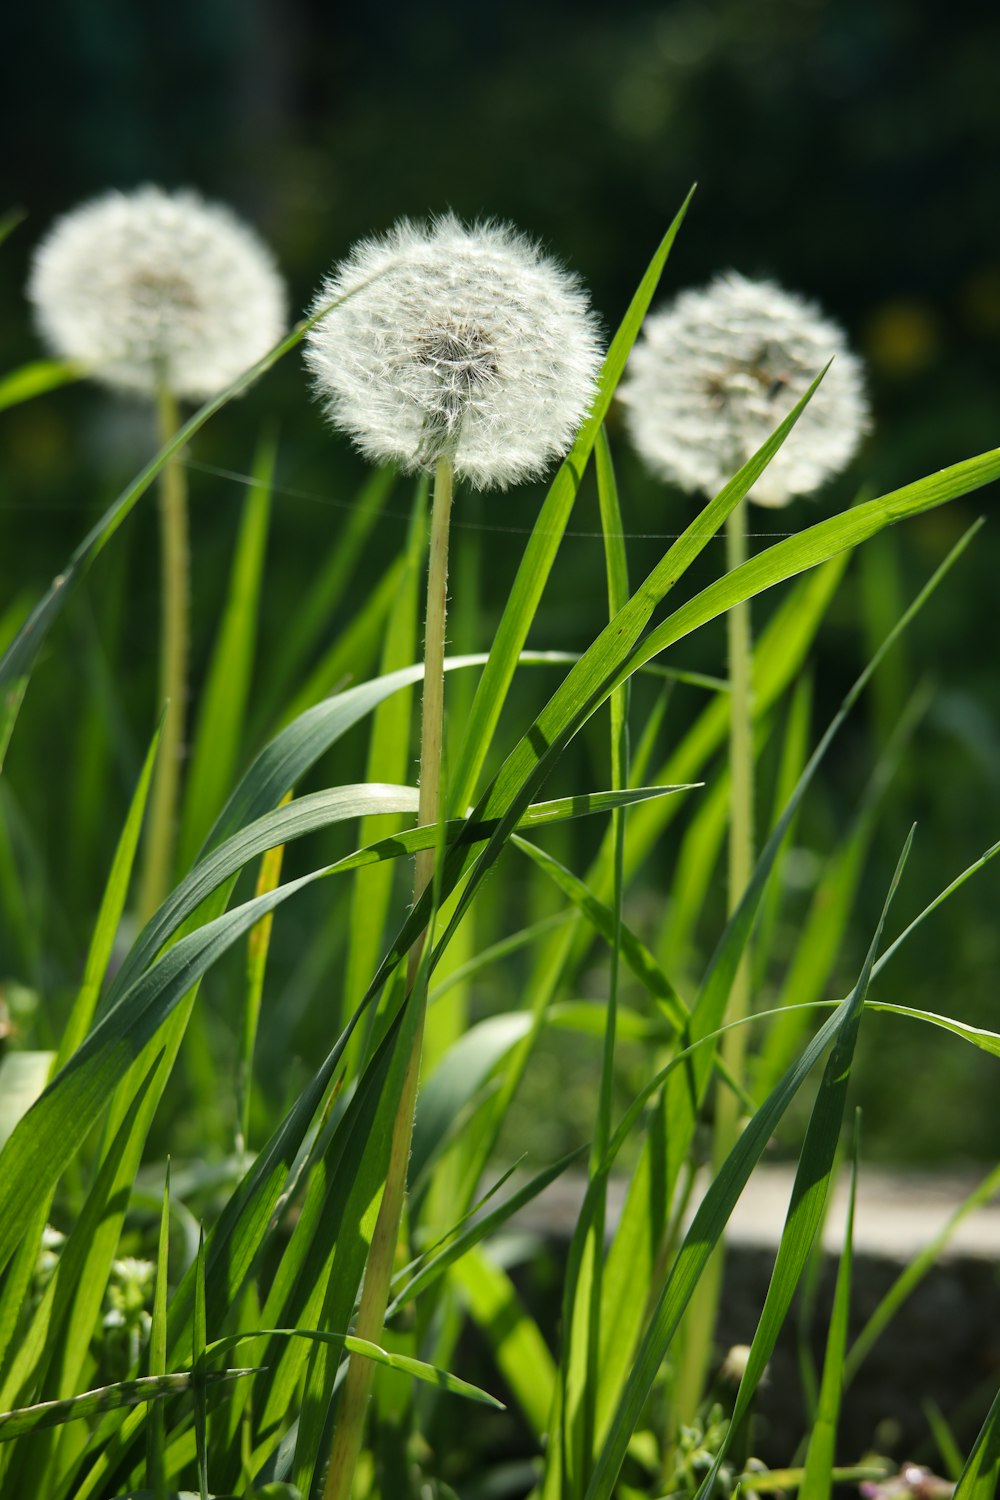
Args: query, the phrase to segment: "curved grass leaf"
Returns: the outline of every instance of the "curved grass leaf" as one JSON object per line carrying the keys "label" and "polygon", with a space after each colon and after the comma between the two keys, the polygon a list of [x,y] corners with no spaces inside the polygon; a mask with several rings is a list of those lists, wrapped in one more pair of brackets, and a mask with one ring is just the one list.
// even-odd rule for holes
{"label": "curved grass leaf", "polygon": [[[98,1388],[64,1400],[46,1402],[0,1414],[0,1442],[8,1442],[32,1432],[95,1416],[107,1411],[164,1399],[194,1388],[195,1378],[191,1371],[136,1379]],[[228,1370],[208,1373],[202,1378],[212,1385],[228,1384],[258,1373],[254,1368]]]}
{"label": "curved grass leaf", "polygon": [[31,362],[0,378],[0,411],[9,408],[83,377],[85,372],[79,365],[66,361],[51,359]]}
{"label": "curved grass leaf", "polygon": [[306,1328],[263,1328],[215,1341],[207,1347],[207,1353],[211,1354],[237,1346],[246,1340],[264,1338],[301,1338],[312,1342],[345,1348],[383,1366],[412,1376],[439,1389],[505,1411],[504,1404],[485,1390],[427,1362],[388,1350],[370,1341],[351,1335]]}
{"label": "curved grass leaf", "polygon": [[63,571],[57,575],[0,658],[0,713],[5,705],[8,717],[0,719],[0,744],[6,743],[13,726],[12,703],[4,703],[4,691],[27,681],[39,649],[62,608],[72,587],[109,541],[170,460],[181,453],[195,435],[220,409],[242,394],[301,341],[310,328],[338,305],[361,290],[366,283],[360,283],[342,298],[332,300],[297,325],[267,353],[228,386],[196,411],[112,502],[71,555]]}
{"label": "curved grass leaf", "polygon": [[995,1500],[1000,1474],[1000,1392],[998,1392],[970,1453],[955,1488],[952,1500]]}
{"label": "curved grass leaf", "polygon": [[845,1379],[844,1360],[846,1351],[850,1305],[854,1223],[859,1163],[859,1133],[856,1128],[843,1251],[838,1270],[828,1332],[823,1371],[815,1418],[808,1445],[802,1482],[799,1489],[800,1500],[830,1500],[833,1482],[836,1434]]}
{"label": "curved grass leaf", "polygon": [[258,444],[234,550],[226,596],[200,699],[185,783],[175,868],[185,870],[193,861],[202,840],[222,806],[234,778],[244,740],[245,717],[254,662],[277,447],[273,433],[266,434]]}
{"label": "curved grass leaf", "polygon": [[[750,1121],[723,1164],[698,1209],[661,1292],[598,1455],[586,1500],[610,1500],[626,1451],[659,1368],[696,1285],[767,1142],[813,1065],[832,1042],[832,1048],[802,1149],[789,1210],[768,1292],[737,1396],[729,1432],[737,1430],[767,1362],[822,1217],[837,1142],[863,1004],[890,901],[894,895],[910,845],[909,839],[892,881],[880,921],[854,992],[823,1026]],[[726,1449],[724,1443],[699,1493],[699,1500],[711,1491]]]}
{"label": "curved grass leaf", "polygon": [[498,628],[488,662],[474,699],[452,775],[449,806],[455,812],[463,812],[471,799],[523,647],[562,538],[585,467],[632,348],[655,292],[667,259],[694,192],[693,186],[653,257],[607,353],[598,382],[598,392],[571,449],[555,477],[531,535]]}

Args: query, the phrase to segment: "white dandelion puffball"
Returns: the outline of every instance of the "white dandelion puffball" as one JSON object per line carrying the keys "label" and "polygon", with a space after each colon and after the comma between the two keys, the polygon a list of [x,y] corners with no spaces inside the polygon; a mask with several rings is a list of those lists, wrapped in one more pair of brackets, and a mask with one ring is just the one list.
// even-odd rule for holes
{"label": "white dandelion puffball", "polygon": [[278,342],[286,326],[286,290],[270,253],[258,237],[224,207],[207,203],[190,191],[170,193],[150,185],[129,193],[112,192],[85,204],[58,220],[36,251],[28,291],[43,338],[57,355],[78,362],[90,375],[115,388],[153,395],[163,386],[179,398],[202,400],[219,393]]}
{"label": "white dandelion puffball", "polygon": [[601,349],[597,322],[581,284],[511,226],[488,222],[466,227],[450,214],[425,224],[402,220],[384,236],[361,241],[323,283],[310,311],[313,316],[333,300],[345,297],[312,327],[305,339],[305,358],[332,424],[348,432],[360,450],[375,462],[395,462],[405,470],[428,469],[444,457],[477,488],[502,487],[537,474],[566,453],[595,394]]}
{"label": "white dandelion puffball", "polygon": [[843,331],[810,303],[769,281],[754,281],[732,272],[716,277],[706,289],[683,292],[669,308],[648,318],[619,390],[634,446],[655,473],[686,490],[714,495],[766,440],[833,356],[833,364],[787,438],[747,498],[765,506],[782,506],[794,496],[810,493],[848,464],[870,422],[860,359],[848,351]]}

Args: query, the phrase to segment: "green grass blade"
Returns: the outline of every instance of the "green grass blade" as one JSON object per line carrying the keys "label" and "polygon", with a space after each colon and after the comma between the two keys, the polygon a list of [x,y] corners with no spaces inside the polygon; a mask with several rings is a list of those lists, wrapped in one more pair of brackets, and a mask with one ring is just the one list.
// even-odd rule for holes
{"label": "green grass blade", "polygon": [[556,1380],[555,1364],[537,1325],[527,1312],[508,1274],[480,1249],[474,1247],[452,1266],[448,1276],[458,1289],[474,1321],[486,1337],[498,1366],[534,1434],[541,1439],[545,1433]]}
{"label": "green grass blade", "polygon": [[4,243],[7,239],[28,217],[26,209],[14,208],[0,213],[0,246]]}
{"label": "green grass blade", "polygon": [[504,1404],[483,1389],[427,1362],[388,1350],[370,1341],[352,1335],[305,1328],[264,1328],[215,1341],[210,1347],[209,1353],[233,1347],[246,1340],[277,1337],[300,1338],[318,1343],[346,1348],[350,1353],[357,1353],[384,1367],[399,1371],[448,1393],[458,1395],[489,1406],[497,1410],[505,1410]]}
{"label": "green grass blade", "polygon": [[[730,1432],[738,1426],[769,1357],[822,1215],[863,1003],[887,911],[909,849],[909,840],[890,888],[880,922],[854,992],[819,1031],[743,1131],[701,1203],[662,1290],[604,1440],[586,1500],[610,1500],[627,1447],[661,1363],[695,1287],[766,1144],[808,1073],[830,1042],[833,1046],[800,1158],[787,1219],[767,1297],[737,1397]],[[724,1453],[724,1447],[713,1466],[712,1483]],[[698,1494],[710,1492],[707,1483]]]}
{"label": "green grass blade", "polygon": [[451,775],[450,810],[462,814],[472,797],[517,664],[567,524],[586,463],[660,279],[665,264],[694,192],[692,188],[656,251],[605,357],[596,398],[571,450],[554,479],[527,546],[499,626],[489,658],[470,711],[465,734]]}
{"label": "green grass blade", "polygon": [[473,1026],[453,1044],[421,1088],[420,1107],[414,1125],[409,1173],[410,1185],[419,1181],[446,1141],[455,1121],[463,1117],[470,1103],[481,1090],[500,1062],[522,1037],[530,1024],[530,1019],[524,1011],[513,1011],[491,1016]]}
{"label": "green grass blade", "polygon": [[[5,1148],[0,1186],[0,1265],[7,1261],[17,1241],[19,1219],[46,1183],[52,1185],[76,1152],[86,1132],[104,1109],[109,1095],[139,1055],[214,962],[261,919],[297,892],[338,870],[357,867],[357,858],[304,875],[213,919],[181,939],[125,989],[17,1128]],[[438,830],[430,828],[388,840],[394,855],[409,852],[414,845],[433,846]],[[372,809],[371,788],[363,788],[340,800],[339,816],[356,816]],[[263,847],[274,843],[274,829],[281,829],[279,839],[290,836],[280,822],[282,814],[294,811],[294,804],[273,814]],[[560,799],[567,817],[593,810],[589,798]],[[425,917],[422,909],[415,909],[398,941],[407,949],[409,932]],[[635,791],[600,794],[601,800],[633,799]],[[71,1111],[79,1133],[68,1134],[63,1127],[66,1111]],[[552,820],[552,804],[543,805],[544,821]],[[383,965],[383,975],[390,970],[398,954]],[[346,1036],[362,1011],[358,1008]]]}
{"label": "green grass blade", "polygon": [[851,1288],[854,1223],[859,1162],[859,1132],[856,1124],[852,1169],[843,1249],[838,1270],[828,1332],[822,1377],[815,1420],[809,1440],[799,1494],[802,1500],[830,1500],[833,1481],[836,1435],[845,1380],[844,1361],[847,1343]]}
{"label": "green grass blade", "polygon": [[162,726],[162,718],[150,744],[129,808],[116,850],[92,934],[81,985],[61,1039],[58,1056],[58,1067],[63,1066],[82,1041],[90,1027],[110,960],[126,901],[148,797]]}
{"label": "green grass blade", "polygon": [[[170,1162],[168,1158],[166,1167],[162,1211],[160,1221],[156,1273],[148,1350],[148,1373],[151,1378],[167,1373],[167,1310],[170,1207]],[[151,1409],[147,1432],[146,1463],[146,1483],[157,1500],[165,1500],[167,1490],[165,1456],[166,1444],[166,1427],[162,1408],[157,1404]]]}
{"label": "green grass blade", "polygon": [[[780,603],[754,645],[754,717],[759,723],[800,674],[850,558],[844,552],[799,580]],[[728,695],[720,694],[706,706],[655,776],[644,778],[664,782],[691,781],[701,776],[707,763],[725,742],[728,731]],[[640,810],[630,818],[626,870],[630,877],[657,846],[676,809],[666,808]],[[591,880],[600,895],[610,890],[610,876],[600,885]]]}
{"label": "green grass blade", "polygon": [[368,593],[364,606],[349,619],[316,664],[299,690],[284,707],[280,720],[283,725],[291,722],[346,683],[365,673],[376,658],[383,638],[387,618],[396,600],[405,575],[406,561],[404,557],[395,557]]}
{"label": "green grass blade", "polygon": [[[595,1443],[596,1404],[600,1381],[602,1281],[605,1248],[606,1178],[601,1169],[611,1133],[615,1059],[618,1024],[618,990],[622,950],[625,835],[625,808],[612,814],[613,882],[607,1002],[605,1006],[601,1070],[589,1175],[595,1180],[595,1213],[580,1261],[575,1298],[566,1330],[560,1365],[561,1386],[559,1402],[563,1437],[562,1465],[571,1495],[582,1495],[590,1476]],[[610,619],[624,610],[629,598],[628,570],[617,484],[606,433],[600,428],[594,454],[604,547]],[[610,759],[612,787],[626,786],[629,778],[628,683],[610,696]]]}
{"label": "green grass blade", "polygon": [[815,525],[779,542],[708,587],[648,634],[636,650],[623,675],[630,675],[637,665],[648,660],[704,624],[737,605],[794,576],[858,545],[898,522],[923,513],[983,487],[1000,478],[1000,449],[994,449],[962,462]]}
{"label": "green grass blade", "polygon": [[290,686],[295,683],[326,632],[352,578],[364,545],[381,514],[395,481],[395,471],[387,468],[372,471],[354,502],[349,503],[346,523],[335,537],[326,558],[316,567],[304,595],[273,645],[275,657],[267,672],[268,679],[252,719],[251,740],[258,741],[274,722],[288,701]]}
{"label": "green grass blade", "polygon": [[1000,1166],[998,1166],[966,1197],[931,1241],[909,1262],[880,1301],[858,1334],[846,1355],[844,1373],[845,1385],[851,1382],[870,1350],[885,1330],[898,1310],[935,1263],[962,1221],[971,1213],[991,1200],[1000,1188]]}
{"label": "green grass blade", "polygon": [[754,1080],[765,1092],[785,1070],[809,1021],[808,1006],[822,998],[844,938],[870,846],[877,827],[877,815],[900,758],[901,748],[908,742],[918,718],[927,705],[923,693],[910,703],[886,746],[865,789],[853,826],[847,827],[825,865],[801,927],[801,932],[781,987],[780,998],[784,1011],[771,1023],[754,1066]]}
{"label": "green grass blade", "polygon": [[[81,1419],[89,1419],[104,1412],[168,1398],[192,1389],[195,1379],[189,1371],[153,1377],[146,1377],[98,1388],[66,1400],[46,1402],[0,1415],[0,1442],[9,1442],[28,1434]],[[211,1385],[226,1384],[256,1374],[254,1369],[236,1369],[210,1373],[204,1378]]]}
{"label": "green grass blade", "polygon": [[706,1500],[728,1447],[729,1437],[743,1421],[774,1348],[775,1343],[823,1223],[838,1146],[855,1048],[867,991],[888,913],[903,872],[913,840],[912,828],[899,859],[857,986],[842,1006],[844,1024],[833,1046],[810,1117],[792,1191],[792,1195],[765,1302],[736,1397],[729,1433],[715,1457],[712,1473],[703,1482],[696,1500]]}
{"label": "green grass blade", "polygon": [[[285,355],[298,345],[309,329],[337,305],[335,301],[322,306],[312,317],[301,322],[258,361],[191,416],[110,505],[86,535],[30,614],[0,659],[0,694],[29,676],[38,651],[62,608],[70,591],[90,564],[112,537],[170,460],[181,454],[193,438],[219,410],[247,390]],[[0,723],[0,744],[12,726],[8,723],[5,730]]]}
{"label": "green grass blade", "polygon": [[[237,1065],[236,1096],[238,1131],[237,1149],[243,1154],[248,1146],[253,1062],[274,913],[269,913],[248,933],[246,973],[239,1056]],[[277,844],[266,851],[262,856],[255,892],[258,897],[276,889],[280,883],[285,845]],[[281,805],[286,805],[291,800],[290,793]]]}
{"label": "green grass blade", "polygon": [[454,1263],[505,1223],[517,1212],[538,1195],[574,1163],[580,1160],[584,1148],[580,1148],[544,1169],[490,1213],[475,1218],[442,1249],[434,1253],[407,1281],[404,1273],[398,1273],[397,1279],[403,1281],[387,1312],[387,1319],[439,1279]]}
{"label": "green grass blade", "polygon": [[267,434],[258,446],[235,546],[226,597],[199,705],[183,800],[176,865],[179,870],[188,869],[232,785],[244,742],[245,718],[254,663],[259,612],[271,506],[271,495],[277,447],[273,434]]}
{"label": "green grass blade", "polygon": [[819,377],[772,435],[675,541],[636,592],[574,666],[541,713],[508,756],[480,800],[471,817],[498,819],[498,828],[477,860],[473,878],[467,883],[442,942],[447,942],[485,873],[500,852],[520,814],[521,805],[527,805],[572,737],[612,693],[631,676],[630,663],[641,657],[640,641],[654,611],[754,484],[793,427],[819,384]]}
{"label": "green grass blade", "polygon": [[204,1231],[200,1234],[196,1267],[193,1332],[192,1388],[194,1399],[194,1419],[200,1500],[209,1500],[207,1464],[208,1460],[207,1402],[206,1381],[207,1368],[206,1363],[207,1330],[205,1284],[205,1254]]}
{"label": "green grass blade", "polygon": [[[342,1013],[345,1020],[362,996],[380,956],[385,926],[389,915],[395,871],[391,864],[358,872],[352,894]],[[407,665],[419,655],[418,627],[422,577],[427,544],[427,510],[428,482],[426,476],[419,481],[414,497],[402,576],[387,621],[378,675],[384,676]],[[405,690],[383,700],[374,711],[366,765],[367,781],[403,782],[411,772],[412,690]],[[405,826],[402,821],[375,826],[365,819],[358,833],[362,845],[387,832],[394,832]]]}
{"label": "green grass blade", "polygon": [[545,851],[518,833],[511,837],[511,845],[524,854],[556,884],[612,949],[617,950],[635,976],[658,1002],[676,1031],[683,1031],[689,1015],[688,1008],[655,956],[636,934],[618,917],[612,908],[599,901],[587,885]]}
{"label": "green grass blade", "polygon": [[0,378],[0,412],[81,378],[85,372],[81,367],[70,362],[52,359],[31,362]]}
{"label": "green grass blade", "polygon": [[1000,1474],[1000,1392],[998,1392],[966,1462],[955,1488],[952,1500],[995,1500]]}
{"label": "green grass blade", "polygon": [[[61,1398],[70,1395],[74,1378],[84,1363],[106,1285],[110,1254],[102,1267],[93,1255],[94,1241],[109,1216],[119,1221],[125,1204],[111,1200],[115,1182],[128,1142],[128,1130],[124,1127],[109,1144],[96,1179],[64,1245],[58,1267],[28,1325],[22,1331],[0,1390],[0,1407],[13,1405],[39,1388],[52,1362],[61,1358],[64,1372],[68,1369],[71,1379],[57,1379],[55,1394]],[[144,1081],[139,1103],[153,1081],[150,1073]],[[117,1226],[113,1233],[113,1245],[117,1240]],[[88,1277],[92,1277],[97,1284],[88,1284]],[[84,1316],[77,1315],[82,1304]]]}

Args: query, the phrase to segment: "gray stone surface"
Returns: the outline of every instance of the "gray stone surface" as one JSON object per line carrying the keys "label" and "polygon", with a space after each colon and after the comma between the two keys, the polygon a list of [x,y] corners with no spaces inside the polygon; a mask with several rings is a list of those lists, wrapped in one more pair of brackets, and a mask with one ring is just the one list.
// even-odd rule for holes
{"label": "gray stone surface", "polygon": [[[917,1456],[928,1435],[923,1403],[932,1399],[955,1425],[960,1442],[971,1441],[1000,1381],[1000,1203],[992,1202],[961,1221],[939,1259],[898,1312],[892,1324],[870,1353],[845,1397],[837,1456],[851,1462],[873,1446],[899,1457]],[[906,1266],[932,1241],[977,1183],[978,1178],[902,1175],[865,1168],[859,1181],[851,1321],[852,1339]],[[756,1170],[730,1222],[725,1286],[717,1336],[720,1349],[751,1340],[764,1299],[790,1195],[795,1166],[767,1165]],[[799,1309],[794,1308],[775,1353],[759,1406],[758,1446],[769,1463],[790,1462],[803,1431],[798,1341]],[[518,1224],[557,1243],[569,1240],[585,1185],[580,1178],[562,1178],[519,1217]],[[812,1342],[814,1357],[820,1362],[846,1215],[847,1181],[845,1173],[834,1193],[824,1233],[825,1258],[817,1293]],[[614,1225],[624,1197],[624,1184],[613,1183],[609,1196],[609,1227]]]}

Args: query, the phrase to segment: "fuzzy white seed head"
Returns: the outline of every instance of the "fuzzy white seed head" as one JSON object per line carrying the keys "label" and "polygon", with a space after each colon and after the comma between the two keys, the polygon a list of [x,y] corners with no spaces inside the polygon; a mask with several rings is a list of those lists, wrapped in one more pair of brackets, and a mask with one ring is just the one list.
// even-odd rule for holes
{"label": "fuzzy white seed head", "polygon": [[500,487],[534,476],[567,451],[595,393],[601,350],[597,323],[580,283],[513,228],[492,222],[466,227],[450,214],[426,224],[401,221],[384,236],[361,241],[323,283],[310,314],[343,297],[305,336],[305,358],[329,418],[373,461],[398,463],[406,471],[432,468],[440,457],[450,457],[456,473],[479,488]]}
{"label": "fuzzy white seed head", "polygon": [[671,306],[647,319],[619,391],[634,445],[652,470],[685,490],[712,495],[749,459],[807,390],[814,378],[834,358],[831,367],[791,432],[748,497],[760,505],[782,506],[795,496],[810,493],[848,464],[870,422],[860,359],[848,351],[843,331],[810,303],[768,281],[753,281],[731,272],[714,279],[706,289],[683,292]]}
{"label": "fuzzy white seed head", "polygon": [[206,203],[191,191],[169,193],[150,185],[128,194],[113,192],[85,204],[58,220],[36,252],[28,289],[42,336],[57,355],[80,363],[93,377],[116,388],[152,395],[163,386],[179,398],[202,400],[218,393],[265,354],[281,337],[286,321],[286,292],[271,254],[257,236],[224,207]]}

